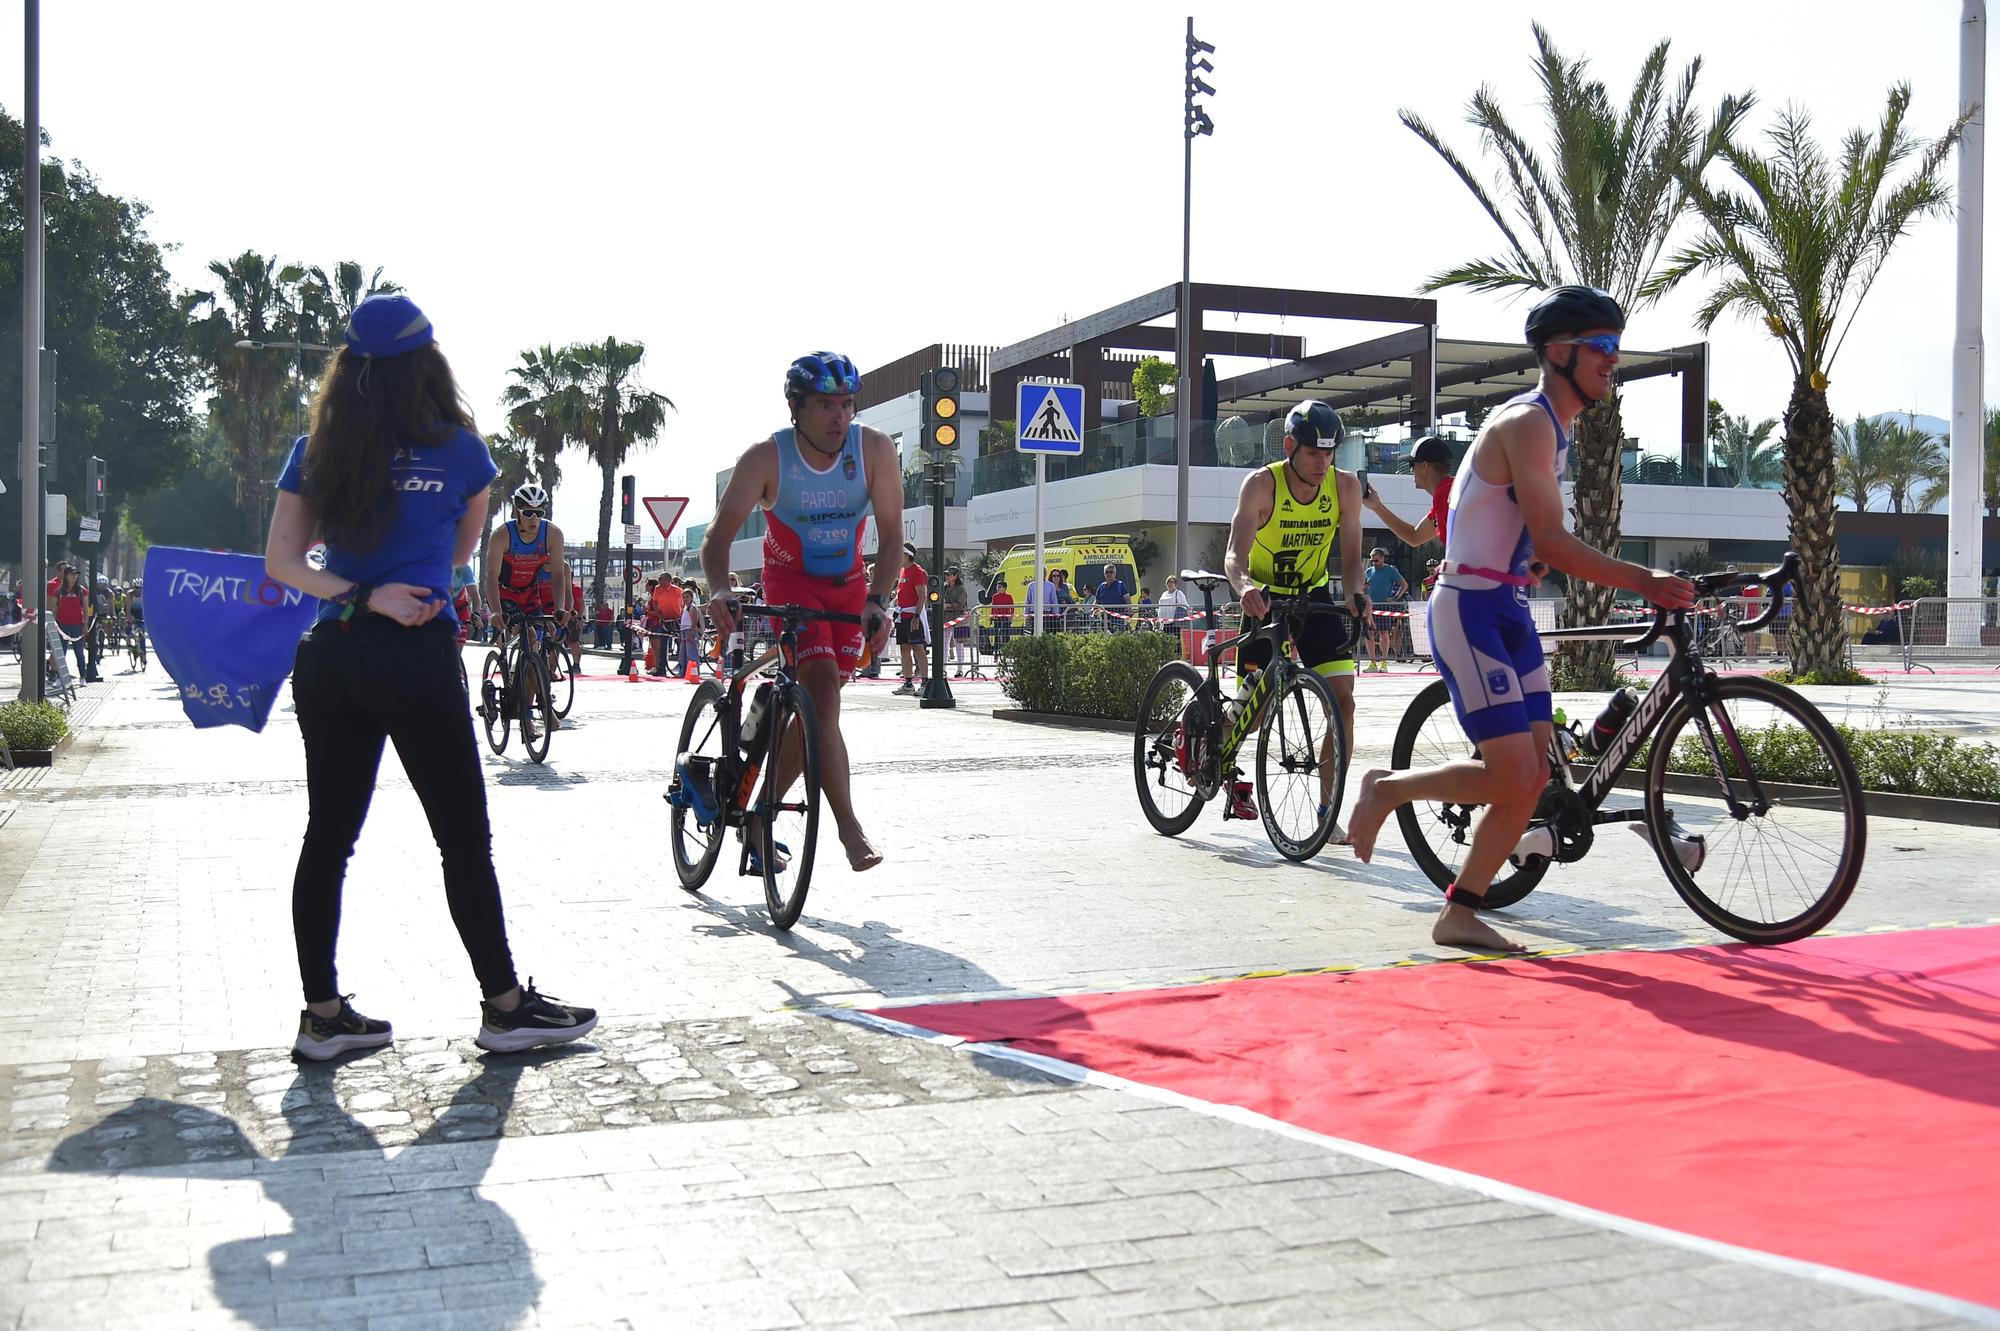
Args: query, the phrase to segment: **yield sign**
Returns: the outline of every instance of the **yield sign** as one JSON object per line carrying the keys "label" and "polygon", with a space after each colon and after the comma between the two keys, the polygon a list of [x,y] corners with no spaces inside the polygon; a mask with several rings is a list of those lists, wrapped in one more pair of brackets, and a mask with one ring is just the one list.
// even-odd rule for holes
{"label": "yield sign", "polygon": [[690,500],[683,497],[647,497],[642,499],[647,511],[662,534],[663,541],[669,537]]}

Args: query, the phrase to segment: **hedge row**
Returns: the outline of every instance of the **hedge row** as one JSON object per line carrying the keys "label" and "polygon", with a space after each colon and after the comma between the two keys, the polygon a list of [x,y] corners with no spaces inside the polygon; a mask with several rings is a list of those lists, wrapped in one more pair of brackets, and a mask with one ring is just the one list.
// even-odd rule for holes
{"label": "hedge row", "polygon": [[[1836,729],[1851,752],[1863,790],[1949,798],[2000,800],[2000,750],[1988,743],[1968,742],[1935,732],[1856,728],[1837,724]],[[1773,722],[1763,728],[1738,730],[1746,755],[1761,778],[1781,783],[1828,786],[1834,778],[1816,741],[1801,727]],[[1682,734],[1669,763],[1672,771],[1710,775],[1715,769],[1698,734]],[[1728,762],[1731,775],[1738,775],[1732,755]],[[1638,768],[1644,760],[1635,757],[1633,767]]]}
{"label": "hedge row", "polygon": [[1027,711],[1136,721],[1144,690],[1162,663],[1180,658],[1179,635],[1156,632],[1134,632],[1117,634],[1055,634],[1015,638],[1000,649],[1004,692]]}
{"label": "hedge row", "polygon": [[47,702],[34,703],[15,701],[0,707],[0,733],[9,749],[28,750],[51,750],[67,732],[67,719],[60,709]]}

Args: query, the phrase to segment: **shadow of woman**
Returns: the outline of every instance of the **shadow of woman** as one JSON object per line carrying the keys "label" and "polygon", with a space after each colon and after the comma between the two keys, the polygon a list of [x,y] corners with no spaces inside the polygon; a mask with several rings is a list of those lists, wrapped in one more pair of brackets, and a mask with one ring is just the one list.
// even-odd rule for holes
{"label": "shadow of woman", "polygon": [[348,1111],[334,1093],[342,1063],[301,1066],[279,1105],[285,1131],[267,1157],[235,1120],[206,1108],[153,1099],[136,1099],[94,1127],[65,1138],[50,1159],[55,1171],[119,1173],[132,1168],[181,1168],[190,1179],[240,1179],[247,1160],[250,1175],[289,1218],[289,1231],[221,1242],[207,1254],[216,1299],[248,1325],[277,1327],[385,1311],[384,1298],[418,1311],[442,1309],[443,1300],[423,1297],[453,1283],[451,1267],[498,1263],[482,1299],[482,1321],[512,1326],[534,1307],[542,1289],[526,1242],[506,1209],[480,1195],[479,1186],[496,1153],[524,1068],[579,1051],[567,1046],[520,1056],[490,1056],[415,1138],[392,1158],[358,1113],[391,1121],[400,1111]]}

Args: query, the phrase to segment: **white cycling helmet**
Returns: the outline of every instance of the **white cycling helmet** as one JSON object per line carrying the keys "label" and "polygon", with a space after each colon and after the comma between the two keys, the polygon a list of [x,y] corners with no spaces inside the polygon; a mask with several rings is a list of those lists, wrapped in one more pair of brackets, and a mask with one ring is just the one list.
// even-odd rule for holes
{"label": "white cycling helmet", "polygon": [[528,508],[546,511],[549,503],[549,497],[546,490],[536,481],[528,481],[516,488],[511,497],[515,509]]}

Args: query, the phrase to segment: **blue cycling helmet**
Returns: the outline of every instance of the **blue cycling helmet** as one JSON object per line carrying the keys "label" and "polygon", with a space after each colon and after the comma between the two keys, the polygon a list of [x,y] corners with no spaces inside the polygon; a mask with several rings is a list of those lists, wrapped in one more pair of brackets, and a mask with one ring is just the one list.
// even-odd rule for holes
{"label": "blue cycling helmet", "polygon": [[799,357],[791,364],[786,374],[785,393],[788,400],[797,400],[809,394],[837,395],[858,393],[862,384],[859,372],[848,358],[836,352],[819,351]]}

